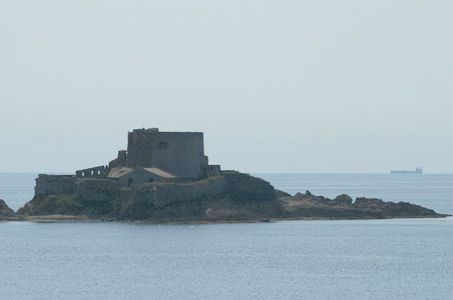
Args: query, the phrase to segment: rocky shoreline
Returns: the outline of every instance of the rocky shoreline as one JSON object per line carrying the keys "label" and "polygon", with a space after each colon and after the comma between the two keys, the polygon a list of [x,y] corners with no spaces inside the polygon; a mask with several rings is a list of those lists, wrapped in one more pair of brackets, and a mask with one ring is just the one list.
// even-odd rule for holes
{"label": "rocky shoreline", "polygon": [[89,194],[66,193],[54,194],[38,194],[15,213],[0,199],[0,221],[62,222],[100,222],[105,221],[151,223],[226,223],[249,222],[264,222],[290,220],[355,220],[401,218],[443,218],[451,215],[438,213],[433,210],[417,205],[405,202],[388,202],[378,199],[361,197],[354,200],[349,195],[340,195],[332,199],[321,196],[312,195],[309,191],[293,195],[277,190],[268,182],[250,175],[237,172],[222,173],[222,178],[214,178],[207,181],[225,180],[227,188],[225,192],[214,196],[207,196],[163,201],[156,202],[151,190],[156,184],[144,184],[136,187],[124,188],[120,190],[94,190]]}
{"label": "rocky shoreline", "polygon": [[439,218],[445,218],[453,216],[445,213],[440,215],[432,216],[404,216],[379,218],[353,217],[346,218],[328,217],[295,217],[281,218],[255,219],[221,220],[192,220],[188,219],[184,220],[131,220],[104,218],[91,218],[85,215],[74,216],[68,215],[53,215],[31,216],[0,217],[0,222],[23,222],[46,223],[59,223],[63,222],[67,223],[78,222],[105,223],[117,222],[118,223],[149,224],[156,224],[161,225],[166,224],[170,225],[187,224],[230,224],[253,223],[272,223],[288,221],[334,221],[357,220],[368,220],[403,219],[416,219]]}

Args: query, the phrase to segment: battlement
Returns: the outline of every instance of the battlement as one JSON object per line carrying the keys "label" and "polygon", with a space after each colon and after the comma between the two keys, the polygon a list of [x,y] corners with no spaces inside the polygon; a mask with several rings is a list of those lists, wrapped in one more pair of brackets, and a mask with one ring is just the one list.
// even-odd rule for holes
{"label": "battlement", "polygon": [[78,177],[95,178],[99,178],[106,177],[107,173],[108,175],[109,167],[107,166],[98,166],[96,167],[95,167],[79,170],[76,171],[76,176]]}

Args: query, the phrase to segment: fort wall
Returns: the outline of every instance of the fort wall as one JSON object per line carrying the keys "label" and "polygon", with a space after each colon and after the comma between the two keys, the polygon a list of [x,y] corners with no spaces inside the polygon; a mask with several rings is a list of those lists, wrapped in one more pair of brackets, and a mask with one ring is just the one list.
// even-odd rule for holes
{"label": "fort wall", "polygon": [[221,166],[219,165],[208,165],[205,167],[206,177],[219,176],[221,173]]}
{"label": "fort wall", "polygon": [[102,178],[106,177],[107,174],[109,169],[107,166],[99,166],[95,167],[79,170],[76,171],[76,175],[77,177],[90,178]]}
{"label": "fort wall", "polygon": [[35,195],[48,194],[57,194],[72,193],[76,192],[76,177],[71,175],[51,175],[39,174],[36,180],[35,191]]}
{"label": "fort wall", "polygon": [[79,180],[76,184],[76,189],[81,198],[86,201],[90,201],[105,202],[111,201],[117,196],[119,192],[119,188],[115,180],[105,179],[98,179],[88,178]]}
{"label": "fort wall", "polygon": [[204,154],[204,142],[203,133],[199,132],[160,132],[156,129],[138,129],[128,133],[127,165],[132,168],[139,167],[153,167],[161,169],[178,177],[194,179],[204,177],[206,172],[207,162],[207,158]]}
{"label": "fort wall", "polygon": [[109,162],[109,168],[127,167],[127,150],[121,150],[119,151],[118,152],[118,157],[115,159]]}
{"label": "fort wall", "polygon": [[187,201],[203,197],[215,196],[226,192],[226,183],[225,178],[221,176],[212,177],[198,181],[183,183],[159,183],[143,185],[135,191],[135,197],[152,203],[154,207],[162,207],[173,203]]}

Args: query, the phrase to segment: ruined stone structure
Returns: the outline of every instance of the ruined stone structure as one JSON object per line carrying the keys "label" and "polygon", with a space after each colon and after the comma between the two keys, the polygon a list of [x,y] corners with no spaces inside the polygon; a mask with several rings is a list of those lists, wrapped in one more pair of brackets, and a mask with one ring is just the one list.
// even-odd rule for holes
{"label": "ruined stone structure", "polygon": [[84,177],[101,178],[106,177],[108,173],[109,169],[109,167],[107,166],[97,166],[99,167],[94,167],[86,169],[76,171],[76,176],[79,177]]}
{"label": "ruined stone structure", "polygon": [[[218,177],[221,173],[220,165],[208,165],[208,158],[204,153],[203,132],[161,132],[155,128],[149,129],[136,129],[128,133],[128,149],[118,151],[118,157],[110,162],[107,166],[103,165],[85,169],[77,170],[75,175],[39,175],[36,180],[35,195],[56,194],[70,194],[75,193],[84,197],[97,194],[93,191],[118,190],[123,187],[128,188],[145,184],[161,183],[153,188],[162,198],[169,190],[165,184],[172,183],[172,194],[182,194],[187,193],[187,183],[196,182],[205,178]],[[214,189],[210,186],[211,180],[209,185],[205,183],[199,187],[201,191],[205,190],[207,194],[219,191],[219,183]]]}
{"label": "ruined stone structure", "polygon": [[[212,176],[216,176],[220,174],[220,165],[209,165],[208,158],[204,153],[204,140],[203,133],[199,132],[161,132],[156,128],[150,129],[136,129],[128,133],[128,146],[127,150],[119,150],[117,158],[111,161],[108,166],[99,166],[76,171],[76,177],[97,178],[118,178],[118,168],[138,169],[137,168],[153,169],[156,173],[169,174],[169,176],[164,176],[165,180],[171,177],[181,179],[199,179]],[[112,171],[117,175],[109,176]]]}

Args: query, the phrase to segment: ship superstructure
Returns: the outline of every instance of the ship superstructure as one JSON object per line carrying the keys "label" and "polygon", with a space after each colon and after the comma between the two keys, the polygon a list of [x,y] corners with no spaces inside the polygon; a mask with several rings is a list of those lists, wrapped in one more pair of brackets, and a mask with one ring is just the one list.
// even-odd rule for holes
{"label": "ship superstructure", "polygon": [[421,166],[419,167],[418,167],[414,170],[391,170],[391,174],[423,174],[423,170]]}

